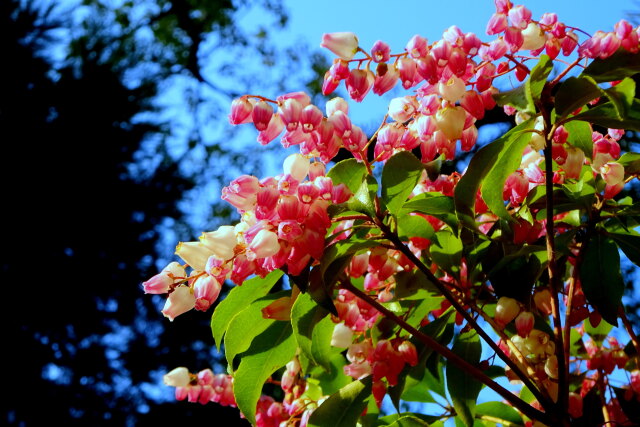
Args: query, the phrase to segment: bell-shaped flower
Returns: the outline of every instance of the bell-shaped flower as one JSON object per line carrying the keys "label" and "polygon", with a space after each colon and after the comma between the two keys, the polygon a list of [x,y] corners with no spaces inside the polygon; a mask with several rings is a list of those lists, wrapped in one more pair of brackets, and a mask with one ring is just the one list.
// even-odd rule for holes
{"label": "bell-shaped flower", "polygon": [[342,59],[348,61],[354,57],[358,50],[358,38],[353,32],[336,32],[334,33],[327,33],[323,34],[320,46],[328,49]]}
{"label": "bell-shaped flower", "polygon": [[188,370],[184,367],[178,367],[163,376],[164,384],[169,386],[176,387],[185,387],[189,385],[190,381],[190,375]]}
{"label": "bell-shaped flower", "polygon": [[179,286],[169,296],[162,311],[163,315],[173,321],[178,316],[194,308],[195,307],[196,299],[191,289],[187,286]]}

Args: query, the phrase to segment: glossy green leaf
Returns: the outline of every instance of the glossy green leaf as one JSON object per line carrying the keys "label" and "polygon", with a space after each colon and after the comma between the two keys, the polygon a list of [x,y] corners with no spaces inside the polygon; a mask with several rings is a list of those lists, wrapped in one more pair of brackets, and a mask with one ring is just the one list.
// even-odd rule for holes
{"label": "glossy green leaf", "polygon": [[482,184],[481,191],[482,196],[489,209],[495,214],[501,218],[512,221],[512,217],[506,209],[504,204],[503,193],[504,186],[508,177],[519,168],[522,158],[523,151],[528,144],[531,138],[531,133],[522,133],[517,137],[507,142],[504,148],[493,166],[487,174]]}
{"label": "glossy green leaf", "polygon": [[275,320],[264,318],[262,314],[261,310],[269,305],[274,301],[279,298],[290,295],[291,291],[281,291],[281,292],[270,294],[253,302],[247,307],[236,314],[230,322],[224,338],[225,350],[225,354],[228,366],[233,366],[233,361],[235,356],[249,349],[251,343],[253,339],[264,331],[275,322]]}
{"label": "glossy green leaf", "polygon": [[520,426],[524,425],[521,415],[512,407],[502,402],[495,401],[493,402],[488,402],[480,404],[476,407],[476,413],[487,420],[499,423],[505,426]]}
{"label": "glossy green leaf", "polygon": [[389,158],[385,164],[382,173],[382,198],[391,214],[396,214],[411,193],[418,182],[424,169],[424,165],[410,152],[402,151]]}
{"label": "glossy green leaf", "polygon": [[582,150],[587,158],[591,159],[593,152],[593,144],[591,127],[587,122],[581,121],[572,121],[564,124],[564,128],[569,132],[568,141],[571,145]]}
{"label": "glossy green leaf", "polygon": [[335,393],[348,384],[352,383],[352,378],[344,374],[343,368],[346,363],[346,359],[343,355],[338,353],[333,355],[330,360],[330,370],[326,371],[321,367],[314,368],[311,372],[311,376],[314,381],[317,381],[322,390],[322,395],[329,395]]}
{"label": "glossy green leaf", "polygon": [[452,197],[446,196],[439,193],[422,193],[410,199],[403,205],[401,213],[408,212],[418,212],[430,215],[436,215],[441,214],[454,213],[454,202]]}
{"label": "glossy green leaf", "polygon": [[219,352],[223,337],[232,318],[240,311],[248,306],[257,299],[267,294],[282,276],[283,272],[279,270],[274,270],[263,278],[257,277],[245,281],[243,285],[234,287],[223,301],[218,304],[212,316],[211,323],[212,334]]}
{"label": "glossy green leaf", "polygon": [[635,234],[617,233],[608,233],[608,236],[613,240],[629,259],[636,265],[640,266],[640,235]]}
{"label": "glossy green leaf", "polygon": [[[476,401],[479,393],[482,388],[482,383],[481,383],[452,363],[447,363],[446,375],[447,381],[447,388],[455,408],[458,415],[465,425],[469,427],[473,426],[476,409]],[[455,341],[453,346],[452,351],[472,365],[477,365],[480,361],[482,349],[480,341],[476,331],[472,331],[459,335]]]}
{"label": "glossy green leaf", "polygon": [[372,218],[376,216],[375,206],[373,201],[376,196],[377,190],[377,183],[374,177],[367,175],[355,192],[352,198],[347,202],[347,206],[350,210],[365,214]]}
{"label": "glossy green leaf", "polygon": [[414,215],[403,215],[398,217],[398,235],[401,239],[406,241],[411,237],[418,237],[428,239],[432,239],[434,232],[433,226],[422,216]]}
{"label": "glossy green leaf", "polygon": [[622,48],[606,59],[596,59],[592,61],[582,73],[581,76],[590,76],[597,82],[607,82],[621,80],[626,77],[630,77],[640,72],[640,56],[626,51]]}
{"label": "glossy green leaf", "polygon": [[596,343],[596,345],[600,347],[614,326],[606,322],[601,321],[597,327],[592,325],[590,318],[587,318],[584,322],[584,330]]}
{"label": "glossy green leaf", "polygon": [[347,186],[352,193],[355,193],[360,187],[367,173],[366,168],[362,162],[358,162],[356,159],[352,158],[341,161],[336,164],[327,172],[327,176],[332,179],[333,184],[336,185],[343,183]]}
{"label": "glossy green leaf", "polygon": [[498,105],[502,107],[506,105],[509,105],[520,111],[531,114],[535,114],[535,108],[534,101],[524,84],[514,89],[497,93],[493,95],[494,99]]}
{"label": "glossy green leaf", "polygon": [[320,269],[322,273],[322,278],[326,286],[331,287],[337,278],[337,275],[341,274],[353,256],[359,252],[369,248],[375,247],[379,245],[377,241],[352,238],[339,241],[325,249],[321,262]]}
{"label": "glossy green leaf", "polygon": [[620,266],[620,261],[617,247],[611,239],[601,234],[596,234],[587,244],[584,259],[580,266],[579,272],[583,290],[588,302],[594,306],[606,321],[617,327],[617,318],[622,296],[624,289],[624,282],[621,275]]}
{"label": "glossy green leaf", "polygon": [[629,115],[621,119],[618,117],[619,113],[614,103],[610,101],[589,109],[567,119],[567,121],[578,120],[586,121],[595,124],[608,128],[621,129],[640,131],[640,100],[634,99],[632,104],[629,109]]}
{"label": "glossy green leaf", "polygon": [[531,128],[533,121],[530,119],[512,129],[501,137],[492,142],[481,149],[473,156],[465,173],[461,178],[454,191],[454,199],[457,215],[461,223],[472,229],[476,229],[475,216],[475,208],[476,194],[486,176],[494,166],[500,157],[507,149],[511,144],[518,140],[527,130]]}
{"label": "glossy green leaf", "polygon": [[321,427],[331,426],[340,427],[351,427],[355,426],[357,421],[366,405],[367,401],[371,394],[371,376],[358,380],[352,382],[333,394],[318,407],[312,414],[307,425]]}
{"label": "glossy green leaf", "polygon": [[599,87],[594,79],[588,76],[583,76],[579,77],[570,77],[560,83],[555,96],[555,105],[556,113],[558,118],[563,118],[594,99],[602,96],[602,89]]}
{"label": "glossy green leaf", "polygon": [[525,84],[525,88],[529,93],[535,104],[540,98],[544,87],[547,82],[547,78],[553,69],[553,62],[548,55],[542,54],[539,61],[531,70],[530,75]]}
{"label": "glossy green leaf", "polygon": [[299,294],[291,310],[291,321],[296,341],[299,348],[314,364],[323,366],[326,370],[330,370],[330,361],[333,354],[330,343],[334,327],[334,324],[328,316],[328,311],[314,302],[309,294]]}
{"label": "glossy green leaf", "polygon": [[610,100],[614,106],[618,114],[617,118],[621,119],[628,116],[631,107],[634,99],[636,86],[634,80],[628,77],[627,77],[616,85],[609,88],[604,91],[606,95]]}
{"label": "glossy green leaf", "polygon": [[[438,421],[442,417],[435,415],[427,415],[419,413],[403,412],[401,413],[393,414],[382,417],[378,419],[376,426],[429,426],[433,423]],[[416,420],[416,422],[420,422],[423,424],[393,424],[401,420],[404,422],[413,422],[413,420],[407,420],[408,418],[412,418]]]}
{"label": "glossy green leaf", "polygon": [[234,375],[234,393],[237,405],[248,421],[255,425],[255,413],[258,400],[262,392],[262,387],[265,382],[274,372],[282,367],[292,359],[296,351],[296,342],[293,336],[291,324],[287,322],[277,321],[254,339],[248,351],[244,353],[238,369]]}
{"label": "glossy green leaf", "polygon": [[459,274],[460,265],[462,256],[463,246],[461,240],[448,230],[435,232],[433,243],[430,245],[429,250],[430,255],[434,262],[443,270],[455,275]]}
{"label": "glossy green leaf", "polygon": [[395,274],[394,276],[396,280],[395,295],[397,299],[423,299],[429,296],[427,292],[435,293],[439,293],[438,289],[428,279],[424,274],[418,270],[414,271],[408,271],[404,270]]}
{"label": "glossy green leaf", "polygon": [[410,416],[403,416],[399,418],[387,426],[391,427],[428,427],[429,423],[417,417],[417,416],[412,415]]}
{"label": "glossy green leaf", "polygon": [[640,153],[633,153],[629,152],[624,154],[619,158],[617,162],[623,165],[625,169],[625,173],[630,175],[635,174],[640,174]]}

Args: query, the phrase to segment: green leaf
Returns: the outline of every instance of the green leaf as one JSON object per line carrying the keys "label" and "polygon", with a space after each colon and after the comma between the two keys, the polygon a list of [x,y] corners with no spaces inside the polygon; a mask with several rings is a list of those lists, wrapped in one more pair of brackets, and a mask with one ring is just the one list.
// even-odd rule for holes
{"label": "green leaf", "polygon": [[636,85],[633,79],[627,77],[616,85],[604,91],[607,96],[613,104],[616,109],[618,114],[617,118],[622,119],[628,116],[629,110],[633,103]]}
{"label": "green leaf", "polygon": [[428,193],[422,193],[408,200],[403,206],[400,214],[411,212],[418,212],[430,215],[436,215],[441,214],[454,213],[454,203],[452,197],[441,195],[443,194],[430,192]]}
{"label": "green leaf", "polygon": [[309,275],[309,282],[308,293],[315,302],[333,314],[337,316],[337,310],[333,302],[332,289],[325,286],[325,284],[320,266],[312,268]]}
{"label": "green leaf", "polygon": [[640,235],[633,234],[619,233],[608,233],[608,236],[611,237],[628,258],[635,264],[640,266]]}
{"label": "green leaf", "polygon": [[429,250],[430,255],[433,260],[441,269],[457,276],[459,272],[463,248],[462,241],[458,238],[449,230],[444,230],[436,232],[434,242],[430,245]]}
{"label": "green leaf", "polygon": [[421,237],[429,240],[433,238],[434,230],[432,226],[424,217],[417,215],[403,215],[398,217],[398,236],[405,241],[412,237]]}
{"label": "green leaf", "polygon": [[265,382],[274,372],[282,367],[292,359],[296,351],[296,343],[292,333],[291,323],[276,321],[267,329],[253,340],[248,351],[244,353],[238,369],[234,375],[234,393],[237,405],[248,421],[255,425],[255,413],[257,403],[262,391],[262,387]]}
{"label": "green leaf", "polygon": [[617,129],[622,129],[640,131],[640,100],[634,99],[629,109],[629,114],[623,118],[619,118],[618,108],[610,101],[589,109],[567,119],[567,121],[578,120],[586,121],[595,124],[605,127]]}
{"label": "green leaf", "polygon": [[601,321],[597,327],[594,327],[591,322],[590,318],[587,318],[584,322],[584,329],[587,334],[595,341],[597,346],[600,347],[606,338],[613,327],[609,323]]}
{"label": "green leaf", "polygon": [[308,425],[320,427],[332,426],[339,427],[351,427],[355,426],[371,394],[371,384],[372,380],[370,376],[360,380],[354,381],[333,394],[326,400],[314,411],[309,420]]}
{"label": "green leaf", "polygon": [[555,96],[555,108],[558,119],[562,119],[579,108],[585,105],[592,100],[602,96],[602,89],[599,87],[594,79],[588,76],[583,76],[579,77],[568,77],[565,81],[561,82]]}
{"label": "green leaf", "polygon": [[382,173],[382,198],[386,204],[390,213],[395,215],[411,193],[421,177],[424,166],[411,152],[403,151],[392,156],[385,164]]}
{"label": "green leaf", "polygon": [[497,93],[493,95],[494,99],[498,105],[502,107],[506,105],[510,105],[519,111],[531,114],[535,114],[535,109],[534,100],[532,99],[530,91],[529,92],[524,84],[512,90]]}
{"label": "green leaf", "polygon": [[625,169],[625,173],[631,175],[640,173],[640,153],[635,153],[629,152],[624,154],[619,158],[617,162],[623,165]]}
{"label": "green leaf", "polygon": [[343,367],[346,363],[344,356],[338,353],[339,354],[334,354],[330,360],[330,370],[326,371],[321,367],[317,367],[312,370],[311,373],[312,378],[317,381],[322,390],[323,395],[333,394],[348,384],[352,383],[352,378],[344,374]]}
{"label": "green leaf", "polygon": [[[403,413],[393,414],[389,415],[379,418],[376,426],[428,426],[442,418],[441,416],[433,415],[426,415],[418,413],[404,412]],[[416,420],[416,422],[420,422],[423,424],[394,424],[402,419],[404,423],[405,422],[413,422],[413,420],[403,420],[407,418],[412,418]]]}
{"label": "green leaf", "polygon": [[525,425],[521,416],[514,408],[502,402],[496,401],[494,402],[488,402],[480,404],[476,407],[476,413],[485,419],[499,423],[505,426],[520,426]]}
{"label": "green leaf", "polygon": [[528,144],[531,138],[531,133],[522,133],[516,138],[506,143],[504,149],[501,153],[493,166],[486,176],[482,184],[481,191],[484,201],[492,212],[503,219],[511,221],[513,218],[505,208],[503,196],[503,191],[505,183],[508,177],[519,168],[522,158],[523,151]]}
{"label": "green leaf", "polygon": [[549,56],[542,54],[538,62],[531,71],[530,76],[525,83],[525,88],[529,93],[534,102],[539,101],[545,84],[550,73],[553,69],[553,62]]}
{"label": "green leaf", "polygon": [[567,122],[563,125],[569,134],[568,141],[571,145],[582,150],[587,158],[592,159],[593,149],[592,131],[590,126],[587,122],[581,121],[574,121],[570,122]]}
{"label": "green leaf", "polygon": [[624,283],[620,270],[620,261],[617,247],[611,239],[601,234],[596,234],[587,244],[584,259],[580,266],[580,277],[584,293],[588,302],[594,306],[606,321],[617,327],[618,312],[621,302],[621,298],[624,291]]}
{"label": "green leaf", "polygon": [[[474,419],[476,411],[476,401],[479,393],[482,388],[482,383],[473,378],[458,367],[452,363],[447,363],[446,375],[447,379],[447,388],[457,413],[466,426],[471,427],[474,423]],[[455,341],[452,350],[456,354],[472,365],[477,365],[480,360],[482,349],[479,338],[476,332],[472,331],[459,335]]]}
{"label": "green leaf", "polygon": [[355,193],[351,199],[347,202],[347,206],[350,210],[365,214],[372,218],[376,216],[375,206],[373,201],[376,196],[377,190],[377,183],[374,177],[366,175],[365,179]]}
{"label": "green leaf", "polygon": [[332,354],[330,343],[334,327],[333,323],[328,315],[328,311],[315,303],[309,294],[300,294],[293,305],[291,313],[291,321],[295,338],[298,346],[303,353],[315,364],[324,367],[328,372],[330,369],[330,362]]}
{"label": "green leaf", "polygon": [[326,286],[331,286],[336,280],[338,275],[342,273],[344,269],[350,261],[352,257],[362,250],[378,246],[379,242],[372,240],[367,240],[352,238],[339,241],[325,249],[320,265],[323,280]]}
{"label": "green leaf", "polygon": [[[475,221],[475,208],[476,194],[484,179],[489,173],[497,162],[500,156],[506,151],[509,146],[520,138],[524,132],[531,128],[533,120],[529,119],[512,129],[501,137],[482,148],[473,156],[465,173],[461,178],[454,191],[454,201],[457,214],[459,219],[464,225],[473,230],[477,228]],[[501,193],[503,186],[500,186]]]}
{"label": "green leaf", "polygon": [[274,270],[263,278],[255,277],[249,280],[245,281],[243,285],[234,287],[223,301],[218,304],[212,316],[211,323],[212,334],[219,352],[223,337],[231,320],[238,312],[247,307],[254,301],[267,294],[284,273],[279,270]]}
{"label": "green leaf", "polygon": [[591,76],[597,83],[621,80],[626,77],[630,77],[640,72],[640,59],[639,55],[625,51],[624,49],[620,49],[611,56],[605,59],[596,59],[592,61],[586,69],[582,72],[581,76]]}
{"label": "green leaf", "polygon": [[402,416],[392,423],[387,425],[390,427],[428,427],[429,423],[417,417],[418,416]]}
{"label": "green leaf", "polygon": [[235,356],[249,349],[251,343],[253,339],[264,331],[275,322],[275,320],[263,318],[261,310],[279,298],[290,295],[290,291],[282,291],[277,293],[271,294],[257,300],[235,315],[229,324],[224,339],[225,349],[225,353],[228,365],[232,367]]}
{"label": "green leaf", "polygon": [[327,176],[332,179],[333,184],[337,186],[342,183],[346,185],[352,193],[355,193],[360,187],[367,172],[366,168],[363,163],[359,162],[356,159],[352,158],[341,161],[336,164],[327,172]]}

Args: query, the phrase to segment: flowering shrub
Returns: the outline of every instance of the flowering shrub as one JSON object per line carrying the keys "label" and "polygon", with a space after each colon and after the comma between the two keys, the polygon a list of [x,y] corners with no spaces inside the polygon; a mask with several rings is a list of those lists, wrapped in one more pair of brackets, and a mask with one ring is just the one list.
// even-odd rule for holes
{"label": "flowering shrub", "polygon": [[[143,285],[146,293],[169,294],[162,313],[171,320],[192,309],[207,311],[215,302],[226,279],[237,285],[216,307],[210,324],[217,347],[223,344],[230,374],[190,373],[182,366],[165,375],[165,383],[176,387],[176,398],[236,406],[251,423],[259,426],[310,425],[436,425],[451,417],[465,425],[590,425],[608,423],[633,426],[639,424],[640,376],[637,358],[639,343],[620,304],[624,286],[620,268],[619,249],[634,263],[640,263],[640,235],[634,230],[640,220],[637,203],[618,194],[640,173],[640,153],[622,153],[619,142],[627,131],[640,131],[640,106],[632,77],[640,70],[639,29],[622,20],[609,32],[599,32],[581,42],[576,31],[549,12],[536,21],[526,7],[496,0],[496,11],[487,25],[488,42],[452,26],[434,43],[416,34],[398,54],[381,40],[366,52],[352,32],[325,34],[321,44],[337,56],[324,78],[323,93],[330,94],[344,81],[349,96],[358,103],[372,91],[380,96],[400,83],[408,95],[392,99],[381,126],[370,136],[350,121],[348,101],[335,97],[321,110],[301,91],[272,99],[250,94],[233,101],[229,118],[232,125],[254,124],[261,145],[279,138],[284,147],[298,146],[298,152],[286,158],[281,175],[261,179],[244,174],[222,190],[222,198],[237,208],[241,222],[203,233],[198,241],[180,243],[175,251],[183,263],[173,262]],[[475,147],[478,134],[475,124],[489,110],[500,107],[515,119],[516,126],[475,153],[464,173],[440,174],[439,164]],[[381,402],[387,394],[397,409],[401,402],[444,402],[439,413],[380,415]],[[493,389],[504,401],[475,403],[483,386]],[[501,92],[493,83],[509,75],[523,85]],[[282,388],[282,401],[261,393],[265,382]],[[514,394],[494,380],[504,376],[522,387]],[[292,288],[271,292],[285,274]],[[350,152],[350,159],[331,163],[341,149]],[[617,340],[619,326],[631,340],[628,345]]]}

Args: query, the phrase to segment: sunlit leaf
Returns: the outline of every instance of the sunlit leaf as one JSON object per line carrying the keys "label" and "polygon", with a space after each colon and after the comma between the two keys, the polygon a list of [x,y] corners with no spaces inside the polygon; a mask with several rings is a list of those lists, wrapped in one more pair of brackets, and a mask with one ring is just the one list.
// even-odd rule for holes
{"label": "sunlit leaf", "polygon": [[334,324],[328,316],[328,311],[314,302],[309,294],[300,294],[297,298],[292,308],[291,315],[291,321],[296,341],[299,348],[314,364],[323,366],[326,370],[330,370],[330,361],[333,354],[330,343],[334,327]]}
{"label": "sunlit leaf", "polygon": [[309,420],[308,425],[320,427],[330,426],[341,427],[354,427],[366,404],[371,395],[371,376],[354,381],[342,388],[337,392],[333,394],[326,400],[314,411]]}
{"label": "sunlit leaf", "polygon": [[[470,427],[474,425],[474,419],[476,411],[476,401],[479,393],[482,388],[482,383],[475,379],[452,363],[447,363],[446,375],[447,381],[447,388],[457,413],[466,426]],[[472,365],[477,365],[480,361],[482,349],[478,335],[473,329],[458,336],[453,345],[452,351],[459,356]]]}
{"label": "sunlit leaf", "polygon": [[411,193],[421,177],[425,166],[410,152],[403,151],[394,155],[385,163],[382,174],[382,198],[385,202],[388,209],[391,214],[396,214]]}
{"label": "sunlit leaf", "polygon": [[248,421],[255,425],[255,417],[256,405],[261,394],[263,384],[274,372],[282,367],[292,359],[296,351],[296,342],[292,333],[292,328],[289,322],[276,321],[268,328],[254,339],[250,347],[243,355],[238,369],[234,375],[234,393],[237,405]]}
{"label": "sunlit leaf", "polygon": [[243,285],[234,287],[223,301],[218,304],[212,316],[211,323],[212,334],[219,352],[222,339],[232,318],[240,311],[248,306],[257,299],[267,294],[282,276],[283,272],[279,270],[274,270],[263,278],[257,277],[245,281]]}
{"label": "sunlit leaf", "polygon": [[342,183],[346,185],[352,193],[355,193],[360,187],[367,172],[366,168],[362,162],[358,162],[356,159],[352,158],[341,161],[336,164],[327,172],[327,176],[332,179],[333,184],[337,186]]}

